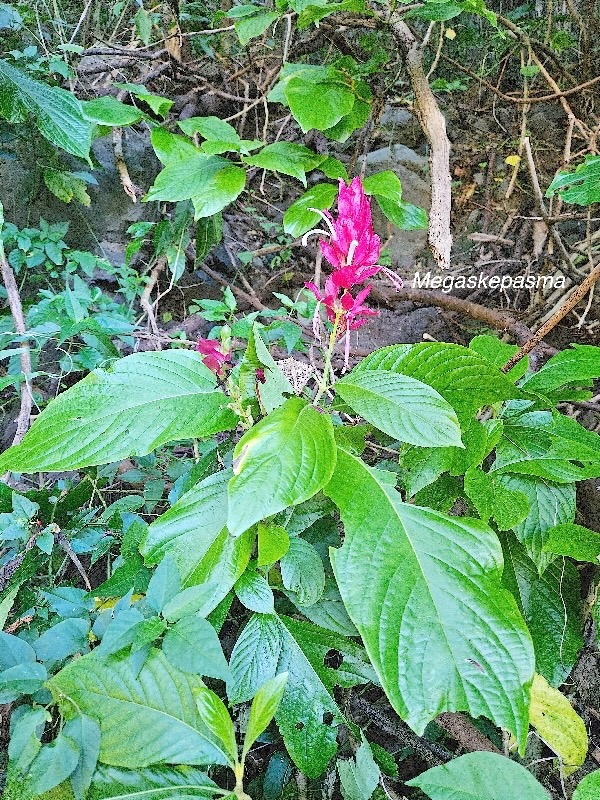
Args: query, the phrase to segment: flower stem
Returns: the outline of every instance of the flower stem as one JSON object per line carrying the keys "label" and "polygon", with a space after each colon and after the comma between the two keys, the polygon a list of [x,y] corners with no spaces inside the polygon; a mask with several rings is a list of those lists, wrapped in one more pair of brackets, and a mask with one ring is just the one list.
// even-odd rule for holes
{"label": "flower stem", "polygon": [[327,390],[329,381],[329,375],[331,371],[331,364],[333,353],[337,339],[338,328],[342,312],[336,311],[335,319],[333,325],[329,338],[328,347],[325,356],[325,361],[322,375],[317,392],[312,405],[317,406],[320,399]]}

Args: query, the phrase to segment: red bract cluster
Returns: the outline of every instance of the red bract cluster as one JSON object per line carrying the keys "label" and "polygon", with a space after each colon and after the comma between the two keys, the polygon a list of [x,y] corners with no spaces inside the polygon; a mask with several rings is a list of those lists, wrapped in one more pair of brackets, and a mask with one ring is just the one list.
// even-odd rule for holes
{"label": "red bract cluster", "polygon": [[222,378],[225,364],[231,362],[232,350],[224,352],[220,341],[212,339],[206,339],[202,338],[197,341],[196,350],[205,357],[201,360],[205,366],[218,376]]}
{"label": "red bract cluster", "polygon": [[349,289],[375,275],[381,268],[377,263],[380,253],[380,240],[373,230],[370,202],[366,196],[360,178],[356,176],[348,187],[340,178],[338,198],[338,216],[336,221],[327,211],[325,215],[331,226],[331,237],[329,242],[321,239],[320,246],[324,257],[334,269],[333,280],[337,286]]}
{"label": "red bract cluster", "polygon": [[[304,284],[325,308],[329,321],[337,325],[338,336],[347,335],[346,350],[349,346],[348,333],[364,324],[370,316],[376,316],[377,312],[363,304],[371,289],[371,285],[366,286],[354,297],[351,291],[382,270],[398,288],[403,284],[399,276],[377,263],[380,255],[380,240],[373,228],[370,202],[365,193],[360,177],[355,177],[348,187],[340,178],[339,186],[337,220],[328,211],[320,212],[329,229],[329,241],[321,238],[320,245],[323,256],[334,269],[326,281],[324,294],[314,283]],[[317,229],[318,233],[328,233]]]}

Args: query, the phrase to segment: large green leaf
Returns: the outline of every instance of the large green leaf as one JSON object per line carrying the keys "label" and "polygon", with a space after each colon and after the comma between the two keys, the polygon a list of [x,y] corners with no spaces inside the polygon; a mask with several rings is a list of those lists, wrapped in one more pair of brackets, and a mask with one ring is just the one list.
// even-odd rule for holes
{"label": "large green leaf", "polygon": [[320,215],[312,209],[322,210],[331,208],[339,190],[333,184],[323,183],[312,187],[306,192],[288,208],[283,217],[284,231],[291,236],[300,237],[320,222]]}
{"label": "large green leaf", "polygon": [[309,777],[317,777],[324,771],[337,749],[337,726],[343,723],[344,719],[334,700],[287,626],[275,615],[263,615],[255,614],[236,642],[230,661],[233,680],[228,692],[231,702],[240,702],[250,699],[266,681],[284,672],[288,673],[287,684],[275,718],[283,737],[289,754],[300,769]]}
{"label": "large green leaf", "polygon": [[551,358],[538,372],[528,375],[523,385],[527,390],[544,393],[552,391],[567,384],[583,385],[588,386],[592,380],[600,377],[600,347],[585,345],[572,344],[570,348],[563,350]]}
{"label": "large green leaf", "polygon": [[456,344],[426,342],[413,345],[393,345],[377,350],[368,356],[355,368],[354,372],[365,370],[388,370],[415,378],[432,387],[454,408],[462,422],[481,407],[520,396],[520,392],[502,372],[479,354]]}
{"label": "large green leaf", "polygon": [[596,800],[600,795],[600,770],[595,770],[584,777],[578,785],[573,796],[573,800]]}
{"label": "large green leaf", "polygon": [[[66,710],[76,709],[96,719],[100,725],[101,735],[100,761],[106,764],[134,769],[162,763],[189,764],[221,764],[225,762],[221,752],[210,743],[196,707],[195,696],[204,685],[199,677],[176,670],[159,650],[152,650],[146,662],[138,673],[131,658],[102,657],[95,652],[71,662],[49,681],[48,685],[54,696]],[[139,735],[148,732],[152,735]]]}
{"label": "large green leaf", "polygon": [[336,392],[358,413],[366,420],[395,439],[422,447],[433,447],[462,446],[458,419],[454,410],[434,388],[413,378],[385,370],[365,370],[351,373],[336,383]]}
{"label": "large green leaf", "polygon": [[172,767],[168,766],[152,767],[144,769],[129,770],[100,764],[93,778],[89,800],[146,800],[154,797],[164,800],[174,797],[181,800],[213,795],[212,790],[217,787],[206,775],[195,767],[185,766]]}
{"label": "large green leaf", "polygon": [[139,121],[145,116],[143,112],[133,106],[127,105],[109,95],[108,95],[88,101],[83,102],[83,113],[86,119],[97,124],[108,126],[125,126],[133,124]]}
{"label": "large green leaf", "polygon": [[234,476],[229,483],[229,508],[227,526],[232,535],[239,535],[257,522],[288,507],[305,501],[322,489],[333,473],[336,452],[332,421],[328,415],[322,414],[301,398],[293,397],[249,430],[239,441],[234,451]]}
{"label": "large green leaf", "polygon": [[303,145],[287,142],[276,142],[266,146],[256,155],[249,157],[244,157],[244,161],[250,165],[279,172],[297,178],[306,186],[306,172],[316,168],[326,157],[316,153]]}
{"label": "large green leaf", "polygon": [[533,640],[537,670],[554,687],[560,686],[569,674],[576,661],[583,644],[583,618],[581,604],[581,579],[574,564],[562,558],[548,566],[541,577],[525,549],[513,535],[507,535],[503,540],[505,566],[502,581],[515,597],[526,621]]}
{"label": "large green leaf", "polygon": [[270,723],[280,704],[288,677],[286,673],[281,673],[262,685],[256,693],[251,706],[243,747],[242,760],[244,760],[247,753],[251,746]]}
{"label": "large green leaf", "polygon": [[196,219],[213,216],[235,200],[244,188],[246,175],[243,169],[220,157],[205,154],[198,151],[190,157],[171,161],[159,174],[143,200],[148,201],[164,200],[173,202],[191,199],[194,205]]}
{"label": "large green leaf", "polygon": [[522,475],[501,474],[495,479],[507,489],[520,492],[529,499],[530,511],[525,519],[514,527],[514,531],[536,565],[540,574],[556,557],[544,551],[549,530],[557,525],[574,522],[576,499],[576,492],[574,484],[556,484],[541,478]]}
{"label": "large green leaf", "polygon": [[53,144],[76,156],[89,160],[92,124],[84,118],[80,103],[73,94],[58,87],[51,87],[31,78],[7,62],[0,59],[0,115],[12,123],[24,122],[31,115],[41,134]]}
{"label": "large green leaf", "polygon": [[244,571],[248,563],[254,542],[254,532],[249,530],[241,537],[231,537],[225,527],[228,507],[227,484],[232,472],[225,470],[210,476],[182,496],[175,505],[150,525],[140,549],[148,564],[158,563],[167,553],[173,559],[181,575],[181,590],[164,605],[163,613],[170,620],[176,620],[193,613],[200,612],[204,615],[210,613],[226,595]]}
{"label": "large green leaf", "polygon": [[358,629],[390,702],[398,713],[419,733],[441,711],[467,710],[474,718],[482,714],[513,733],[523,750],[528,728],[528,693],[534,670],[534,653],[529,635],[512,596],[501,587],[502,555],[500,544],[493,531],[479,521],[457,518],[403,503],[398,493],[360,460],[340,449],[334,476],[325,491],[339,507],[345,531],[344,547],[331,553],[335,575],[348,613]]}
{"label": "large green leaf", "polygon": [[448,763],[428,770],[406,783],[410,786],[417,786],[433,800],[500,800],[549,800],[549,796],[540,783],[521,765],[503,756],[488,752],[477,752],[461,756]]}
{"label": "large green leaf", "polygon": [[[503,435],[496,449],[496,458],[492,468],[497,473],[505,472],[534,475],[561,483],[568,483],[600,474],[600,448],[597,434],[588,431],[573,419],[560,414],[542,411],[521,414],[504,421]],[[583,467],[570,463],[571,460],[583,463]]]}
{"label": "large green leaf", "polygon": [[39,471],[77,469],[81,467],[114,462],[133,455],[145,455],[166,442],[208,435],[235,426],[235,417],[227,408],[227,397],[217,389],[215,376],[202,364],[200,355],[192,351],[171,350],[158,353],[135,354],[117,361],[110,371],[96,370],[51,402],[38,418],[20,445],[5,452],[0,458],[0,469],[29,473]]}
{"label": "large green leaf", "polygon": [[323,131],[335,125],[346,115],[350,113],[355,101],[355,95],[351,88],[340,80],[336,81],[331,80],[315,83],[306,81],[300,76],[292,77],[286,84],[284,92],[291,111],[304,133],[312,129],[317,129]]}
{"label": "large green leaf", "polygon": [[587,206],[600,201],[600,155],[590,155],[585,158],[584,162],[578,165],[574,172],[559,172],[553,180],[546,192],[546,197],[553,197],[557,192],[564,202]]}

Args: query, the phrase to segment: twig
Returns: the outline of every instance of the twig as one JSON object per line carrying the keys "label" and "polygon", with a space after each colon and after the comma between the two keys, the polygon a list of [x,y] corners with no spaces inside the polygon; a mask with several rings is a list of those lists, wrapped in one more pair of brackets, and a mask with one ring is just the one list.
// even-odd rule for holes
{"label": "twig", "polygon": [[600,75],[574,87],[549,94],[539,96],[521,97],[517,97],[504,93],[491,83],[484,78],[442,52],[441,57],[442,59],[479,82],[503,100],[517,104],[523,105],[547,102],[577,94],[586,89],[600,82]]}
{"label": "twig", "polygon": [[367,718],[382,731],[394,737],[403,745],[411,748],[425,761],[432,766],[438,766],[451,760],[452,754],[436,743],[430,742],[414,733],[404,721],[399,718],[393,718],[377,705],[361,697],[352,697],[351,702],[352,709]]}
{"label": "twig", "polygon": [[[510,332],[519,344],[529,340],[533,334],[530,328],[507,313],[492,309],[469,300],[460,298],[439,291],[406,287],[386,293],[376,286],[373,291],[373,297],[389,304],[404,301],[409,301],[423,305],[434,306],[468,316],[505,333]],[[554,348],[551,348],[553,354],[557,352]],[[546,352],[549,352],[550,348],[546,347]]]}
{"label": "twig", "polygon": [[[30,347],[28,340],[23,339],[20,349],[20,365],[24,378],[20,392],[21,398],[16,430],[12,443],[13,446],[20,443],[24,437],[29,427],[33,401],[30,379],[32,370]],[[10,311],[15,325],[15,330],[20,336],[24,337],[26,333],[26,328],[22,305],[17,284],[13,270],[6,257],[1,232],[4,221],[2,204],[0,202],[0,262],[3,282],[7,293]]]}
{"label": "twig", "polygon": [[[450,228],[451,198],[451,180],[449,164],[450,143],[447,137],[445,119],[439,108],[424,71],[423,64],[423,49],[410,29],[399,14],[394,11],[389,20],[394,34],[402,48],[410,81],[415,97],[415,110],[430,147],[430,165],[432,189],[428,240],[430,249],[437,264],[443,269],[449,268],[452,239]],[[381,13],[374,9],[375,14],[381,18]]]}
{"label": "twig", "polygon": [[477,729],[469,719],[463,714],[459,712],[442,712],[436,719],[436,723],[446,730],[463,748],[471,752],[480,751],[492,752],[502,754],[502,751]]}
{"label": "twig", "polygon": [[112,138],[115,162],[116,167],[125,193],[129,196],[133,203],[137,203],[137,193],[139,190],[133,183],[130,177],[127,165],[124,157],[122,140],[123,132],[121,127],[113,127]]}
{"label": "twig", "polygon": [[166,264],[166,258],[161,256],[157,261],[149,277],[148,282],[144,288],[143,292],[140,299],[140,305],[142,309],[148,317],[148,321],[156,338],[154,339],[155,349],[162,350],[161,339],[161,333],[156,321],[153,305],[150,301],[151,294],[156,285],[159,276]]}
{"label": "twig", "polygon": [[60,546],[67,555],[74,565],[82,578],[88,591],[92,591],[92,587],[86,572],[77,555],[71,546],[69,542],[62,532],[58,532],[55,536],[57,544]]}
{"label": "twig", "polygon": [[517,353],[502,367],[502,371],[506,373],[520,360],[542,341],[547,334],[568,314],[587,293],[600,278],[600,263],[594,269],[571,294],[564,303],[539,329],[529,340],[522,345]]}
{"label": "twig", "polygon": [[523,146],[525,153],[532,186],[537,203],[539,211],[546,226],[559,250],[569,276],[576,281],[580,279],[568,253],[557,230],[549,221],[549,215],[540,185],[534,161],[529,137],[526,136],[523,140]]}

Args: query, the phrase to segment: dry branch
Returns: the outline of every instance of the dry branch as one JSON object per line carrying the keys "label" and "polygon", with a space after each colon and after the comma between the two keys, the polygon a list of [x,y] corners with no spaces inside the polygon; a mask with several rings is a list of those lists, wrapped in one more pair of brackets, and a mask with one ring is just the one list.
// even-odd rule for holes
{"label": "dry branch", "polygon": [[410,81],[415,97],[414,105],[419,122],[428,141],[430,149],[430,167],[432,187],[428,238],[429,246],[437,264],[443,269],[450,267],[450,254],[452,243],[450,227],[451,199],[451,180],[449,163],[450,143],[447,137],[445,119],[440,110],[425,73],[423,65],[423,48],[398,12],[394,12],[391,16],[389,22],[393,32],[402,49]]}
{"label": "dry branch", "polygon": [[[29,342],[24,338],[20,345],[20,362],[21,370],[24,375],[24,380],[21,386],[21,401],[19,414],[17,420],[17,426],[12,445],[20,444],[28,429],[33,401],[30,383],[30,376],[32,372],[31,358]],[[26,333],[26,328],[22,305],[19,292],[14,273],[6,257],[2,239],[0,239],[0,262],[3,282],[7,293],[10,311],[15,325],[16,332],[23,338]],[[3,222],[3,211],[0,203],[0,227]]]}

